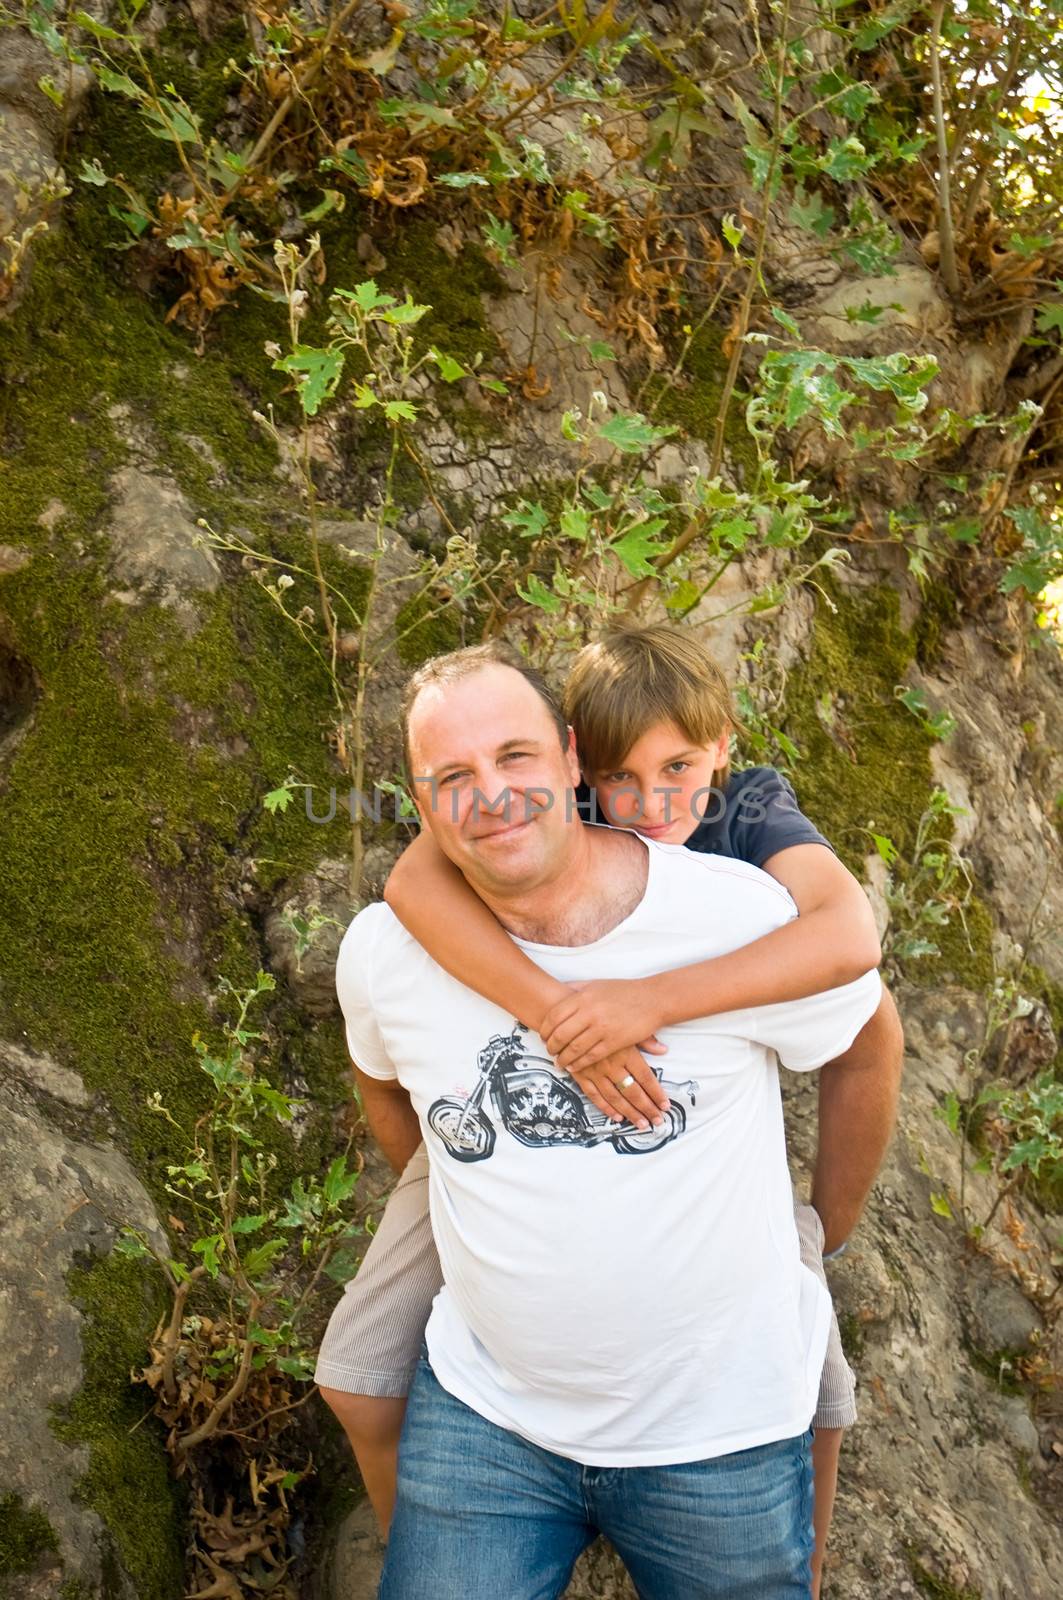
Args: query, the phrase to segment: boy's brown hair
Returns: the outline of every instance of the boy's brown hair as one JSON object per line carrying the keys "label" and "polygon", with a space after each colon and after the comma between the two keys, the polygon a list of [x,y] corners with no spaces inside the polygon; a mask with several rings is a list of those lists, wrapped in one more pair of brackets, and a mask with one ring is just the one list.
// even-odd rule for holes
{"label": "boy's brown hair", "polygon": [[[595,776],[620,768],[629,750],[651,727],[665,721],[675,722],[694,745],[706,746],[715,742],[725,730],[740,728],[726,678],[713,656],[690,630],[665,623],[616,627],[578,653],[565,688],[565,715],[575,730],[583,776],[593,785]],[[714,782],[725,784],[730,774],[729,760],[714,774]]]}

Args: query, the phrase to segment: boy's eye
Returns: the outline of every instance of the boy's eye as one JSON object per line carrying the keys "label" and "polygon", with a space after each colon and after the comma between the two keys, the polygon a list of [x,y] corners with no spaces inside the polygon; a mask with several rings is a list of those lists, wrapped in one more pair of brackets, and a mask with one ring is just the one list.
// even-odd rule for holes
{"label": "boy's eye", "polygon": [[630,774],[624,771],[612,773],[604,775],[602,781],[609,784],[623,783],[630,780]]}
{"label": "boy's eye", "polygon": [[684,760],[678,760],[669,764],[667,770],[669,772],[678,775],[689,768],[690,763]]}

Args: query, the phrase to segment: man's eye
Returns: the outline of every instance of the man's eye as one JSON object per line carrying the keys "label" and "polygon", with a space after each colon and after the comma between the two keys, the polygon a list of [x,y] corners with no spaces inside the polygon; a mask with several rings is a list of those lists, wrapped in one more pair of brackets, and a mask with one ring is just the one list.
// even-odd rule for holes
{"label": "man's eye", "polygon": [[530,752],[520,751],[509,752],[501,758],[504,761],[509,761],[525,759],[530,756]]}
{"label": "man's eye", "polygon": [[450,785],[458,779],[466,775],[460,772],[452,772],[447,774],[439,780],[440,786],[441,787]]}

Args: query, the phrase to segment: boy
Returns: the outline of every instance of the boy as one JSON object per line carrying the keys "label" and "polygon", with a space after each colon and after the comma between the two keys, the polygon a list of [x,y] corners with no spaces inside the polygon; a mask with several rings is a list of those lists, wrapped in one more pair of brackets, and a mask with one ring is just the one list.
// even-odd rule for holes
{"label": "boy", "polygon": [[[396,916],[444,969],[530,1024],[599,1109],[644,1129],[663,1120],[668,1097],[636,1047],[663,1054],[654,1030],[668,1023],[806,996],[850,981],[878,963],[880,952],[866,896],[801,813],[786,782],[768,768],[731,777],[726,753],[734,718],[727,686],[715,663],[690,632],[663,626],[618,631],[580,653],[566,689],[566,713],[576,732],[582,768],[606,820],[666,843],[739,857],[767,870],[790,890],[801,917],[754,943],[711,961],[646,980],[566,986],[545,974],[516,946],[427,836],[415,841],[395,868],[384,895]],[[440,1274],[427,1214],[426,1165],[422,1149],[403,1173],[360,1273],[336,1309],[320,1353],[317,1375],[324,1397],[344,1422],[382,1527],[390,1518],[404,1399]],[[815,1591],[833,1502],[841,1429],[854,1421],[853,1382],[834,1327],[815,1425],[816,1524]],[[823,1226],[812,1207],[797,1207],[803,1259],[822,1279]],[[855,1218],[831,1217],[833,1247],[841,1244]],[[447,930],[461,926],[459,958]]]}

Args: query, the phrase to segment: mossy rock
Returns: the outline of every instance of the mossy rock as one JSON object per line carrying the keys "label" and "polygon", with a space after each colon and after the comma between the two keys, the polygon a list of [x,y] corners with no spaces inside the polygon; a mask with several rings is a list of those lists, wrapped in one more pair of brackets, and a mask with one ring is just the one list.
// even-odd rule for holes
{"label": "mossy rock", "polygon": [[141,1263],[111,1255],[69,1272],[67,1284],[86,1316],[83,1338],[84,1383],[75,1397],[53,1417],[53,1429],[62,1440],[89,1445],[89,1468],[77,1491],[102,1518],[110,1539],[104,1551],[103,1594],[122,1593],[121,1572],[127,1575],[139,1600],[179,1600],[183,1592],[184,1503],[182,1489],[171,1478],[161,1425],[145,1415],[151,1404],[150,1391],[133,1383],[129,1373],[146,1364],[149,1337],[165,1305],[161,1282]]}
{"label": "mossy rock", "polygon": [[16,1584],[6,1581],[32,1570],[44,1554],[57,1552],[57,1537],[47,1517],[37,1506],[26,1506],[18,1492],[0,1492],[0,1594],[16,1594]]}
{"label": "mossy rock", "polygon": [[[722,348],[725,328],[709,322],[695,334],[687,351],[680,374],[675,381],[661,376],[651,376],[645,388],[646,408],[655,422],[676,424],[690,437],[711,447],[724,394],[724,387],[729,361]],[[752,483],[758,469],[759,459],[755,443],[744,422],[742,397],[737,387],[731,398],[724,434],[726,446],[733,461],[738,464],[747,483]],[[671,354],[678,355],[678,345]]]}

